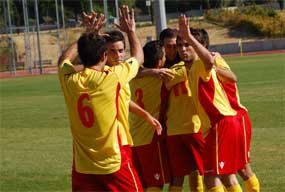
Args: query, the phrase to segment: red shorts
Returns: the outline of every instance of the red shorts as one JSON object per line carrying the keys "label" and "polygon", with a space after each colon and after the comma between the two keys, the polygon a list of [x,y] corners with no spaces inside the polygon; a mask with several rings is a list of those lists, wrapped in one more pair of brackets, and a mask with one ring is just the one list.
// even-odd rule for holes
{"label": "red shorts", "polygon": [[174,176],[178,177],[187,175],[191,172],[195,170],[199,170],[199,171],[202,176],[204,174],[203,163],[203,158],[202,158],[205,142],[200,131],[199,133],[187,134],[179,135],[167,136],[167,146],[170,164],[170,167],[172,176]]}
{"label": "red shorts", "polygon": [[203,158],[204,156],[204,167],[206,176],[216,175],[231,174],[235,174],[238,169],[238,164],[239,160],[236,159],[241,156],[239,148],[240,148],[239,143],[241,139],[239,132],[241,119],[237,116],[226,116],[219,121],[211,128],[209,133],[205,139],[206,143]]}
{"label": "red shorts", "polygon": [[166,183],[170,182],[170,177],[169,173],[168,166],[167,152],[165,139],[161,137],[160,137],[155,134],[151,143],[146,145],[134,147],[132,148],[133,156],[133,163],[140,178],[143,186],[144,188],[151,187],[161,187]]}
{"label": "red shorts", "polygon": [[72,191],[113,191],[117,192],[122,191],[143,191],[142,185],[136,172],[132,164],[130,156],[130,146],[121,146],[121,152],[122,160],[120,169],[116,172],[111,174],[102,175],[94,174],[86,174],[78,173],[73,167],[72,174]]}
{"label": "red shorts", "polygon": [[238,113],[239,118],[240,122],[241,125],[238,133],[240,134],[238,137],[242,139],[240,140],[238,145],[240,146],[239,148],[240,152],[237,154],[241,154],[241,155],[238,159],[238,165],[237,163],[238,170],[243,169],[246,164],[250,162],[250,147],[252,131],[251,122],[247,111],[245,110],[239,110]]}

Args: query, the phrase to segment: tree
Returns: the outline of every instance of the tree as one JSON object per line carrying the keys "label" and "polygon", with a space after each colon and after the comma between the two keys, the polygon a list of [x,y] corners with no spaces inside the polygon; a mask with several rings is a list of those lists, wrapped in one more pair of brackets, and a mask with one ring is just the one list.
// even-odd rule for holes
{"label": "tree", "polygon": [[284,8],[285,3],[284,0],[277,0],[279,4],[281,10],[285,9]]}
{"label": "tree", "polygon": [[10,8],[11,20],[12,25],[21,26],[24,22],[22,17],[20,17],[19,13],[20,13],[24,12],[22,10],[22,1],[9,1]]}
{"label": "tree", "polygon": [[[127,6],[134,8],[135,4],[135,0],[120,0],[119,2],[119,6],[125,5],[129,5]],[[111,1],[114,2],[114,1],[115,0]]]}

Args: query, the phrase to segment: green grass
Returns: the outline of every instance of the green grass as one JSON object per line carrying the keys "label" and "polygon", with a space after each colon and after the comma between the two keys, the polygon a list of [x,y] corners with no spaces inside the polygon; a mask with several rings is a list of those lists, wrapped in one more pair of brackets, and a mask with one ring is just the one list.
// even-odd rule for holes
{"label": "green grass", "polygon": [[261,191],[268,192],[278,192],[285,191],[285,168],[284,164],[285,160],[285,150],[283,149],[285,145],[285,134],[284,130],[285,126],[285,78],[284,74],[285,70],[285,54],[273,54],[271,55],[263,55],[243,57],[230,57],[226,58],[227,62],[231,65],[232,70],[238,75],[238,84],[242,103],[248,108],[252,122],[253,129],[251,157],[252,166],[258,177],[261,183]]}
{"label": "green grass", "polygon": [[[0,191],[71,191],[70,184],[70,173],[72,153],[71,137],[64,99],[60,89],[59,83],[56,75],[41,75],[43,76],[8,79],[0,79],[1,92],[0,101],[1,106],[0,153]],[[242,103],[247,107],[251,116],[253,126],[252,149],[251,154],[252,166],[258,177],[261,183],[262,191],[267,192],[276,192],[285,191],[285,170],[284,166],[285,158],[284,142],[285,134],[284,130],[285,126],[285,104],[284,89],[285,56],[280,54],[270,55],[246,56],[242,57],[226,57],[227,62],[231,65],[232,70],[238,75],[238,84]],[[188,186],[185,186],[185,190],[188,191]]]}
{"label": "green grass", "polygon": [[18,78],[1,80],[1,138],[0,143],[1,149],[0,168],[1,172],[0,181],[0,191],[70,191],[70,185],[71,147],[71,140],[64,100],[57,79],[56,75],[43,76],[38,77]]}

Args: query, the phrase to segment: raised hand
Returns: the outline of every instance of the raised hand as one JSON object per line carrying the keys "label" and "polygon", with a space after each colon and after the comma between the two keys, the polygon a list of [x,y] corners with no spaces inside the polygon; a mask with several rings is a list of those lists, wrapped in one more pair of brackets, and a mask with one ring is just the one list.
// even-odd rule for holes
{"label": "raised hand", "polygon": [[103,13],[98,14],[94,11],[92,11],[92,13],[88,15],[84,12],[83,13],[83,26],[86,27],[86,31],[89,32],[93,32],[97,34],[100,34],[100,30],[104,25],[106,23],[106,19]]}
{"label": "raised hand", "polygon": [[129,7],[126,5],[124,5],[120,8],[119,13],[119,21],[120,23],[115,25],[120,29],[120,30],[127,33],[130,32],[135,32],[136,28],[136,25],[134,17],[134,9],[129,10]]}
{"label": "raised hand", "polygon": [[187,17],[183,14],[179,16],[179,31],[178,31],[180,36],[184,39],[187,39],[188,38],[190,34],[189,23]]}

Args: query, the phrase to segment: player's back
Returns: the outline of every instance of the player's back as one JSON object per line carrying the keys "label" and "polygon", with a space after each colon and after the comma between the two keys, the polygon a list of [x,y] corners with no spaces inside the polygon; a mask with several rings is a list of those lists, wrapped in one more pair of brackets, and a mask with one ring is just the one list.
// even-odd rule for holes
{"label": "player's back", "polygon": [[[238,110],[246,110],[246,109],[240,102],[240,100],[238,88],[236,82],[226,81],[225,81],[223,77],[218,75],[218,78],[221,84],[224,89],[226,94],[233,109]],[[215,60],[215,65],[224,69],[231,70],[230,67],[226,62],[221,56],[217,56]]]}
{"label": "player's back", "polygon": [[200,118],[202,122],[202,127],[204,132],[206,131],[213,125],[225,116],[232,116],[236,115],[236,112],[231,106],[223,88],[220,84],[216,73],[214,69],[207,71],[202,61],[197,59],[192,65],[189,74],[189,82],[193,96],[196,107]]}
{"label": "player's back", "polygon": [[[66,74],[59,73],[61,83],[67,105],[73,138],[74,157],[75,167],[78,172],[94,174],[102,174],[111,173],[119,169],[120,165],[120,156],[119,143],[117,137],[117,103],[120,86],[118,75],[110,71],[106,71],[102,72],[87,68],[85,68],[82,72]],[[65,71],[63,66],[60,71]],[[66,64],[66,68],[71,67]]]}
{"label": "player's back", "polygon": [[[131,94],[131,98],[134,102],[147,111],[154,117],[159,120],[159,115],[162,99],[161,91],[162,87],[162,82],[159,78],[153,77],[144,77],[142,78],[138,78],[134,79],[130,82]],[[130,113],[130,128],[134,143],[135,146],[138,146],[150,143],[153,137],[155,130],[142,118]]]}
{"label": "player's back", "polygon": [[180,63],[173,65],[171,69],[174,75],[174,78],[165,84],[168,90],[169,88],[169,93],[166,123],[167,127],[167,134],[170,135],[188,134],[193,133],[197,133],[201,126],[200,120],[194,103],[191,91],[189,86],[187,72],[184,62],[180,62]]}

